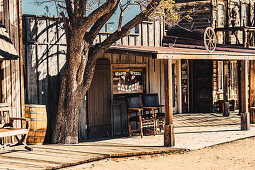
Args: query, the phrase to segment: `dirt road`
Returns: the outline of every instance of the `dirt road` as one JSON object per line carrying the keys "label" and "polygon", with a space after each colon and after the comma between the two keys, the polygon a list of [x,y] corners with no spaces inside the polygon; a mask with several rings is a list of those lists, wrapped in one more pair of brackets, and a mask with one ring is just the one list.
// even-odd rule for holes
{"label": "dirt road", "polygon": [[210,169],[215,170],[222,169],[226,170],[255,169],[255,138],[246,139],[232,142],[197,150],[189,151],[188,152],[172,154],[156,155],[140,156],[138,157],[120,158],[103,160],[77,166],[69,169],[80,169],[105,170],[103,169],[112,170],[128,170],[151,169],[181,169],[185,170],[194,169]]}

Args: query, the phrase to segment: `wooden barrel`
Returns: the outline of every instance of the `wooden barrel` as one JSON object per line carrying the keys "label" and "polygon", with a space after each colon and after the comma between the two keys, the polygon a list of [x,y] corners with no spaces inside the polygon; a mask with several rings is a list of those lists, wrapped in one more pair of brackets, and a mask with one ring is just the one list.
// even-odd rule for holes
{"label": "wooden barrel", "polygon": [[29,104],[25,105],[25,116],[26,118],[30,118],[30,130],[28,134],[27,140],[27,144],[40,145],[44,142],[46,132],[47,128],[47,114],[45,105],[40,105]]}

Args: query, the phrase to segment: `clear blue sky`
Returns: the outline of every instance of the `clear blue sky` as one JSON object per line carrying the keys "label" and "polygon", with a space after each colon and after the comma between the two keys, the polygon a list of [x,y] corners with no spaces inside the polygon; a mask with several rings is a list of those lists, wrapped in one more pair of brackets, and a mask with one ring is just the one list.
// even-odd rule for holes
{"label": "clear blue sky", "polygon": [[[53,16],[57,16],[56,8],[53,4],[53,6],[49,6],[49,3],[47,8],[47,4],[42,5],[40,6],[36,6],[33,2],[35,1],[33,0],[22,0],[22,10],[23,14],[43,15]],[[140,10],[138,6],[132,6],[125,12],[123,20],[123,24],[127,23],[131,19],[136,15],[137,15]],[[110,25],[107,27],[113,27],[110,31],[109,29],[107,30],[111,32],[114,31],[117,27],[118,19],[119,15],[119,11],[117,10],[116,14],[109,20],[110,24],[112,22],[114,22],[114,25]],[[48,12],[47,13],[47,9],[48,7]]]}
{"label": "clear blue sky", "polygon": [[23,14],[27,14],[40,15],[46,15],[55,16],[57,15],[55,6],[53,6],[49,7],[49,12],[47,13],[46,5],[44,5],[38,6],[34,4],[34,0],[22,0],[22,10]]}

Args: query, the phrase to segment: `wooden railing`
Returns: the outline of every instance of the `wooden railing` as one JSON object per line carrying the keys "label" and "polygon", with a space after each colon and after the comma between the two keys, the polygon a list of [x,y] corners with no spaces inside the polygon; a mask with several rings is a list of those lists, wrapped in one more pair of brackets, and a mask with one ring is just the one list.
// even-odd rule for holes
{"label": "wooden railing", "polygon": [[[223,37],[225,40],[225,42],[223,43],[230,44],[231,44],[230,36],[228,35],[233,34],[234,34],[236,38],[236,43],[237,45],[241,45],[246,48],[255,48],[255,27],[243,26],[241,27],[229,27],[215,28],[216,33],[219,32],[223,32]],[[238,36],[238,32],[241,32],[242,34],[242,36],[240,37]]]}

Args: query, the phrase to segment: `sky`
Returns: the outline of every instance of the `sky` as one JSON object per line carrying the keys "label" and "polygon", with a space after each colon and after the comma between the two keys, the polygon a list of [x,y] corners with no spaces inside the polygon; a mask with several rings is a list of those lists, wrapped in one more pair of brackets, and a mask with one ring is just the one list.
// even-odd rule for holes
{"label": "sky", "polygon": [[[54,16],[58,16],[58,15],[56,11],[56,7],[54,6],[50,6],[46,7],[46,5],[44,5],[38,6],[33,3],[35,1],[33,0],[22,0],[22,10],[23,14],[41,15]],[[131,6],[125,13],[123,19],[123,24],[127,23],[129,21],[134,17],[140,12],[140,10],[138,6]],[[113,17],[107,22],[110,23],[108,26],[108,32],[112,32],[116,30],[119,16],[119,10],[117,10]],[[110,24],[112,23],[114,23],[114,24]]]}
{"label": "sky", "polygon": [[27,14],[40,15],[47,15],[47,14],[51,16],[55,16],[57,15],[55,6],[49,7],[49,11],[48,14],[45,6],[45,5],[38,6],[34,4],[34,0],[22,0],[22,10],[23,14]]}

